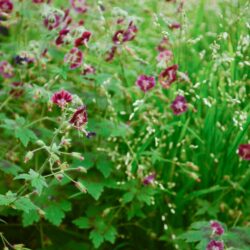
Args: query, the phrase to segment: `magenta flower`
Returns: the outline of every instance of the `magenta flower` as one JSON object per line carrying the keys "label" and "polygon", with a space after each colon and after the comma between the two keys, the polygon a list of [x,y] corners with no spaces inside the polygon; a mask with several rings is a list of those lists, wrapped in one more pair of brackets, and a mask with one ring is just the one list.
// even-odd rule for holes
{"label": "magenta flower", "polygon": [[156,175],[154,172],[153,174],[151,174],[147,176],[143,179],[143,184],[145,185],[149,185],[153,183],[155,179]]}
{"label": "magenta flower", "polygon": [[3,78],[12,78],[14,75],[14,70],[12,66],[6,61],[1,61],[0,64],[0,76],[1,74]]}
{"label": "magenta flower", "polygon": [[206,248],[206,250],[224,250],[224,243],[221,241],[211,240],[208,244]]}
{"label": "magenta flower", "polygon": [[83,13],[87,11],[87,7],[86,2],[85,0],[70,0],[70,3],[72,7],[75,11],[79,13]]}
{"label": "magenta flower", "polygon": [[146,92],[153,88],[155,85],[155,78],[151,76],[144,75],[140,75],[137,79],[136,84],[142,91]]}
{"label": "magenta flower", "polygon": [[63,108],[67,105],[66,104],[72,101],[72,96],[69,92],[64,90],[60,90],[60,91],[54,93],[52,97],[51,96],[51,101],[55,104],[62,108]]}
{"label": "magenta flower", "polygon": [[215,221],[211,221],[210,224],[210,228],[212,229],[212,233],[216,235],[220,235],[219,236],[223,234],[224,232],[224,230],[222,226],[219,222]]}
{"label": "magenta flower", "polygon": [[0,0],[0,14],[2,13],[6,13],[10,14],[13,10],[13,6],[14,8],[12,1],[10,0]]}
{"label": "magenta flower", "polygon": [[164,50],[160,52],[157,57],[157,61],[160,62],[164,62],[168,63],[169,61],[173,59],[173,53],[171,51],[167,50]]}
{"label": "magenta flower", "polygon": [[89,42],[89,40],[91,36],[91,32],[87,31],[84,31],[82,35],[80,36],[82,37],[77,38],[75,41],[75,47],[80,47],[78,46],[85,45],[86,47],[88,40]]}
{"label": "magenta flower", "polygon": [[64,39],[66,36],[70,31],[69,29],[65,28],[60,31],[58,36],[55,42],[57,46],[58,45],[64,44]]}
{"label": "magenta flower", "polygon": [[59,14],[54,13],[50,13],[44,20],[44,24],[45,26],[48,30],[52,30],[56,28],[60,25],[61,21],[61,16],[57,15]]}
{"label": "magenta flower", "polygon": [[74,125],[77,129],[81,129],[82,126],[86,124],[88,120],[87,115],[86,106],[80,106],[75,112],[69,122]]}
{"label": "magenta flower", "polygon": [[245,160],[250,160],[250,144],[241,144],[240,146],[239,144],[238,152],[239,156]]}
{"label": "magenta flower", "polygon": [[159,77],[159,81],[161,84],[163,88],[169,88],[172,83],[176,81],[177,77],[177,75],[178,65],[174,64],[176,65],[173,65],[169,67],[160,73]]}
{"label": "magenta flower", "polygon": [[77,48],[75,47],[73,48],[66,54],[64,58],[64,62],[70,64],[70,69],[75,69],[81,66],[83,59],[83,53]]}
{"label": "magenta flower", "polygon": [[186,100],[184,96],[179,96],[181,95],[177,96],[175,100],[173,101],[171,105],[171,109],[172,109],[175,115],[179,115],[187,111],[188,108]]}

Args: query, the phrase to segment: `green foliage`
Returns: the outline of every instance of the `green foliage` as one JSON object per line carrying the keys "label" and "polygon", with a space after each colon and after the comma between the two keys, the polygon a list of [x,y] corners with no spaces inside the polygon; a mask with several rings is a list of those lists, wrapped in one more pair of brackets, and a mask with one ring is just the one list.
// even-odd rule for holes
{"label": "green foliage", "polygon": [[[9,1],[14,3],[13,11],[4,14],[0,3],[0,63],[7,61],[10,65],[6,72],[14,74],[9,78],[0,66],[0,247],[22,250],[28,249],[47,250],[112,249],[116,250],[159,249],[204,250],[212,239],[223,241],[226,250],[250,250],[249,212],[250,206],[250,177],[249,160],[238,154],[239,145],[250,143],[249,30],[249,5],[247,0],[187,1],[180,0],[98,1],[86,0],[87,12],[78,13],[68,0],[43,1],[36,3],[31,0]],[[78,48],[83,54],[83,61],[78,68],[72,69],[66,59],[70,50],[77,45],[76,40],[86,31],[92,32],[89,41],[85,40]],[[176,80],[167,88],[162,85],[161,72],[174,64],[178,65]],[[140,75],[154,76],[156,84],[151,90],[143,91],[135,82]],[[186,97],[187,110],[177,116],[170,106],[178,95]],[[210,226],[210,220],[220,220],[225,232],[222,236],[214,235]],[[173,53],[172,57],[160,60],[159,46],[165,37],[164,49]],[[56,101],[52,96],[63,90],[68,91],[69,99]],[[74,124],[72,117],[86,104],[86,114],[81,113]],[[105,61],[111,49],[115,50],[114,59]],[[172,23],[180,23],[181,28],[171,29]],[[85,74],[91,65],[96,72]],[[56,26],[51,29],[45,26],[47,22]],[[132,24],[139,30],[131,32]],[[63,12],[70,8],[69,15]]]}

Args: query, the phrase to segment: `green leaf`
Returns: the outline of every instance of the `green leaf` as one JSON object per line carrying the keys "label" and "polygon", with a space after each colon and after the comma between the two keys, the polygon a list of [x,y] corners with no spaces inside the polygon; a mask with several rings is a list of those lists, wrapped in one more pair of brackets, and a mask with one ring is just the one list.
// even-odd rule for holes
{"label": "green leaf", "polygon": [[122,198],[122,200],[124,203],[125,204],[132,201],[134,199],[135,195],[135,193],[133,192],[128,192],[124,194]]}
{"label": "green leaf", "polygon": [[111,175],[113,164],[112,166],[112,162],[107,160],[100,160],[102,161],[98,161],[97,164],[97,169],[102,173],[105,178],[109,177],[110,173]]}
{"label": "green leaf", "polygon": [[31,181],[31,185],[36,189],[39,195],[41,194],[44,187],[47,187],[47,184],[45,178],[38,173],[36,172],[32,169],[30,169],[29,172],[29,174],[21,174],[14,178],[15,180],[19,179],[23,179]]}
{"label": "green leaf", "polygon": [[5,195],[0,195],[0,206],[7,206],[12,203],[16,200],[16,194],[11,192],[12,191],[8,191]]}
{"label": "green leaf", "polygon": [[57,226],[59,226],[60,225],[62,221],[65,216],[65,214],[63,210],[59,207],[54,205],[53,203],[52,205],[51,205],[44,209],[45,213],[45,217],[48,221]]}
{"label": "green leaf", "polygon": [[86,229],[90,228],[89,221],[90,220],[86,217],[81,217],[79,218],[74,220],[73,222],[78,228],[82,229]]}
{"label": "green leaf", "polygon": [[112,244],[114,243],[116,238],[117,232],[115,228],[111,226],[112,227],[108,227],[110,228],[105,232],[104,236],[105,240],[106,240],[112,243]]}
{"label": "green leaf", "polygon": [[25,147],[27,147],[28,143],[33,140],[37,140],[37,138],[33,131],[27,128],[19,127],[15,130],[15,134],[16,138],[20,139],[20,140]]}
{"label": "green leaf", "polygon": [[62,221],[65,216],[65,212],[70,211],[71,209],[71,203],[68,201],[64,200],[58,203],[52,202],[49,206],[44,209],[45,213],[45,218],[53,224],[57,226],[59,226],[60,225]]}
{"label": "green leaf", "polygon": [[102,191],[103,193],[104,188],[103,183],[91,182],[83,180],[82,179],[82,183],[86,188],[88,193],[96,200],[97,200],[100,198]]}
{"label": "green leaf", "polygon": [[30,226],[31,225],[40,220],[40,217],[37,211],[36,210],[32,210],[28,212],[24,212],[22,215],[22,223],[24,227]]}
{"label": "green leaf", "polygon": [[104,242],[104,238],[98,231],[94,230],[93,229],[90,233],[89,237],[93,243],[94,247],[97,248]]}
{"label": "green leaf", "polygon": [[37,205],[36,207],[33,202],[27,197],[21,197],[19,198],[13,203],[14,205],[17,210],[21,210],[27,213],[31,210],[37,209]]}
{"label": "green leaf", "polygon": [[7,174],[11,174],[11,175],[15,176],[20,172],[22,172],[22,169],[18,166],[11,162],[5,160],[1,160],[3,161],[0,161],[0,170]]}

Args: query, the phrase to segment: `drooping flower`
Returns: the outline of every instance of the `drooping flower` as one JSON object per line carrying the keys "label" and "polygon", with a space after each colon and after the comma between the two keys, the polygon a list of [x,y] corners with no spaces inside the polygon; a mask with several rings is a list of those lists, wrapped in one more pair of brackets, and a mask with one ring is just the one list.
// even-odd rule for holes
{"label": "drooping flower", "polygon": [[223,234],[224,232],[224,230],[222,226],[219,222],[215,221],[211,221],[210,223],[210,227],[212,230],[212,234],[219,235],[219,236]]}
{"label": "drooping flower", "polygon": [[21,96],[24,93],[23,84],[24,86],[23,82],[14,82],[11,84],[12,88],[9,93],[11,95],[17,98]]}
{"label": "drooping flower", "polygon": [[136,26],[134,25],[132,21],[129,24],[128,28],[125,30],[120,30],[116,31],[112,39],[112,41],[116,44],[120,44],[124,42],[130,41],[134,39],[138,30]]}
{"label": "drooping flower", "polygon": [[72,7],[75,11],[79,13],[83,13],[87,11],[87,9],[88,9],[86,4],[86,0],[70,0],[70,3]]}
{"label": "drooping flower", "polygon": [[224,250],[224,243],[221,241],[211,240],[208,244],[206,248],[206,250]]}
{"label": "drooping flower", "polygon": [[0,0],[0,14],[3,13],[5,13],[10,14],[13,10],[14,7],[12,1],[10,0]]}
{"label": "drooping flower", "polygon": [[171,51],[167,50],[164,50],[160,52],[157,57],[157,61],[159,62],[163,62],[168,63],[171,59],[172,61],[173,55],[173,53]]}
{"label": "drooping flower", "polygon": [[176,29],[180,29],[181,28],[181,24],[177,22],[174,22],[170,24],[169,27],[169,28],[173,30]]}
{"label": "drooping flower", "polygon": [[151,174],[147,176],[143,179],[143,184],[145,185],[149,185],[153,183],[155,179],[156,175],[154,172],[153,174]]}
{"label": "drooping flower", "polygon": [[64,62],[70,64],[70,69],[75,69],[81,66],[83,59],[83,54],[81,50],[80,50],[76,47],[73,48],[66,54],[64,58]]}
{"label": "drooping flower", "polygon": [[163,88],[169,88],[172,83],[176,81],[177,77],[177,75],[178,65],[174,64],[176,65],[173,65],[169,67],[160,73],[159,77],[159,81],[161,84]]}
{"label": "drooping flower", "polygon": [[72,96],[68,91],[62,90],[61,91],[55,92],[52,97],[51,100],[52,102],[62,108],[66,106],[66,104],[72,101]]}
{"label": "drooping flower", "polygon": [[57,44],[55,45],[60,45],[64,43],[65,42],[64,40],[67,35],[70,31],[69,29],[65,28],[60,31],[58,36],[55,42]]}
{"label": "drooping flower", "polygon": [[26,54],[28,53],[23,52],[22,53],[14,57],[14,63],[18,65],[22,65],[29,64],[33,63],[35,60],[35,58],[30,55]]}
{"label": "drooping flower", "polygon": [[240,146],[239,144],[238,152],[239,156],[243,159],[246,160],[250,160],[250,144],[241,144]]}
{"label": "drooping flower", "polygon": [[161,52],[168,49],[169,47],[169,41],[167,37],[163,37],[163,38],[159,44],[156,49],[160,52]]}
{"label": "drooping flower", "polygon": [[86,106],[80,106],[75,112],[69,122],[74,125],[77,129],[81,129],[82,126],[86,124],[88,120],[87,115]]}
{"label": "drooping flower", "polygon": [[95,74],[96,70],[93,66],[89,65],[86,65],[84,68],[83,73],[82,71],[82,75]]}
{"label": "drooping flower", "polygon": [[89,42],[89,40],[91,36],[91,32],[87,31],[84,31],[81,36],[82,37],[77,38],[75,41],[75,47],[80,47],[78,46],[85,45],[86,47],[88,40]]}
{"label": "drooping flower", "polygon": [[114,57],[117,50],[117,47],[115,46],[113,46],[107,53],[105,60],[108,62],[113,60]]}
{"label": "drooping flower", "polygon": [[1,61],[0,64],[0,76],[1,74],[3,78],[12,78],[14,75],[14,70],[12,66],[6,61]]}
{"label": "drooping flower", "polygon": [[87,138],[89,139],[96,136],[96,132],[90,131],[92,132],[87,132],[86,135]]}
{"label": "drooping flower", "polygon": [[137,78],[136,84],[142,91],[146,92],[153,88],[155,85],[155,78],[153,76],[141,75]]}
{"label": "drooping flower", "polygon": [[62,17],[58,14],[54,12],[52,12],[48,14],[44,20],[44,24],[45,26],[48,30],[52,30],[58,27],[60,24],[62,20]]}
{"label": "drooping flower", "polygon": [[178,95],[172,103],[171,105],[171,109],[172,109],[175,115],[179,115],[187,111],[188,107],[187,102],[184,96]]}
{"label": "drooping flower", "polygon": [[132,20],[129,24],[128,28],[125,31],[123,35],[124,36],[123,41],[125,42],[133,40],[135,38],[137,31],[138,33],[138,27],[137,29],[136,24],[135,26]]}

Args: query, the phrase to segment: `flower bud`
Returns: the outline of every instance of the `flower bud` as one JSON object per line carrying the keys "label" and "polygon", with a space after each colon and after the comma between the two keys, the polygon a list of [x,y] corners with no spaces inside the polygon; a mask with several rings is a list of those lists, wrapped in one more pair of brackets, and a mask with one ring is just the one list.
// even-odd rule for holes
{"label": "flower bud", "polygon": [[80,160],[84,160],[84,158],[80,153],[76,152],[73,152],[71,153],[72,157],[76,158]]}
{"label": "flower bud", "polygon": [[86,188],[83,184],[79,182],[75,182],[75,186],[82,192],[85,193],[87,193],[87,189]]}
{"label": "flower bud", "polygon": [[33,151],[29,151],[25,156],[24,163],[26,163],[33,158],[34,154]]}

